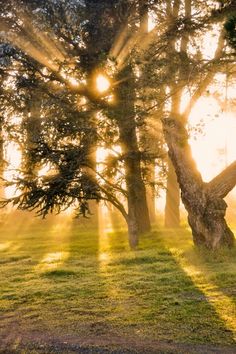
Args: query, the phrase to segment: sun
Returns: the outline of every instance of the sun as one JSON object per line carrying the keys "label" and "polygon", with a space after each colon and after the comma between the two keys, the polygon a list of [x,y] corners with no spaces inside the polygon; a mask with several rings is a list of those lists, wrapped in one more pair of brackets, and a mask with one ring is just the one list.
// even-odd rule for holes
{"label": "sun", "polygon": [[102,93],[106,92],[110,87],[110,82],[106,76],[102,74],[99,74],[96,79],[96,87],[99,92]]}

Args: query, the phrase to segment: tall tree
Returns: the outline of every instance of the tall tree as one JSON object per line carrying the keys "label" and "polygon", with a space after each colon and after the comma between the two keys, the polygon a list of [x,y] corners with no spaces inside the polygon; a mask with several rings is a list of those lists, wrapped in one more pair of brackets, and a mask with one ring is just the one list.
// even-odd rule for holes
{"label": "tall tree", "polygon": [[[169,156],[174,166],[177,176],[181,191],[182,200],[188,212],[188,219],[192,230],[194,241],[197,245],[202,245],[212,249],[216,249],[224,245],[231,247],[234,242],[234,237],[224,218],[227,205],[223,199],[236,184],[236,162],[233,163],[209,183],[204,182],[200,174],[192,157],[191,150],[188,140],[188,133],[185,126],[187,119],[188,110],[196,101],[203,92],[213,77],[215,71],[214,69],[206,74],[205,78],[193,95],[189,106],[184,115],[177,112],[171,112],[168,118],[163,119],[164,132],[169,151]],[[222,56],[222,49],[224,45],[224,41],[221,34],[214,60],[219,62]]]}
{"label": "tall tree", "polygon": [[[150,230],[150,224],[146,198],[145,187],[142,176],[141,163],[141,155],[139,150],[136,127],[136,114],[134,105],[135,97],[133,68],[131,62],[124,65],[122,69],[112,75],[115,82],[121,82],[111,90],[116,97],[115,105],[109,106],[106,99],[108,92],[100,95],[96,89],[96,79],[99,72],[106,71],[105,65],[112,45],[120,26],[128,26],[130,20],[129,15],[130,3],[118,1],[112,3],[108,1],[101,4],[96,1],[88,0],[83,4],[71,0],[68,4],[61,2],[56,6],[52,1],[45,1],[43,9],[41,3],[35,0],[28,3],[22,1],[22,9],[13,1],[7,5],[10,15],[10,20],[5,15],[3,22],[4,29],[10,29],[6,35],[6,39],[21,50],[20,55],[13,60],[20,62],[28,62],[28,69],[24,68],[26,77],[30,73],[32,80],[25,83],[25,89],[35,89],[34,82],[41,91],[39,106],[44,110],[42,119],[43,129],[34,149],[33,155],[40,165],[40,157],[43,163],[50,162],[58,178],[57,185],[54,175],[49,183],[48,177],[43,181],[49,185],[46,189],[42,186],[42,178],[35,177],[35,181],[21,182],[24,192],[18,202],[21,208],[35,208],[40,206],[40,210],[44,215],[55,207],[61,210],[63,202],[58,200],[58,195],[64,193],[69,184],[74,184],[73,177],[81,184],[76,187],[81,194],[78,198],[73,191],[75,201],[79,202],[81,208],[86,211],[87,205],[86,198],[110,200],[121,212],[128,224],[131,246],[136,247],[139,233]],[[118,159],[124,166],[126,190],[119,184],[112,183],[103,175],[101,185],[96,176],[95,150],[97,146],[98,132],[98,124],[106,126],[105,117],[109,118],[114,134],[119,134],[119,142],[122,152]],[[127,198],[128,211],[126,211],[122,201],[116,196],[117,191]],[[67,197],[62,199],[67,207],[72,202],[72,193],[68,193]],[[85,97],[87,101],[84,105],[79,104],[80,97]],[[72,172],[66,177],[65,165]],[[96,118],[98,113],[104,117],[100,121]],[[45,111],[46,102],[50,103],[50,108]],[[103,142],[109,136],[104,131]],[[106,145],[111,144],[111,135]],[[45,19],[41,24],[37,18]],[[32,12],[38,15],[30,18]],[[68,144],[64,150],[65,139]],[[127,102],[126,94],[131,99]],[[21,97],[15,92],[19,101]],[[74,145],[77,138],[78,147]],[[86,183],[82,185],[80,178]],[[59,193],[59,185],[63,187]],[[26,193],[26,184],[29,191]],[[56,26],[56,20],[60,25]],[[57,191],[51,191],[55,187]],[[90,187],[93,191],[90,195]],[[78,159],[76,164],[74,158]]]}

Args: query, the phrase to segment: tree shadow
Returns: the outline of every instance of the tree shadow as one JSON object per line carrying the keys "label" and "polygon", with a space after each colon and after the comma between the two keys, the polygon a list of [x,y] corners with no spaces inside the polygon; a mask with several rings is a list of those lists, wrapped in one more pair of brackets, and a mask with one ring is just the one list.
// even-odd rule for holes
{"label": "tree shadow", "polygon": [[236,313],[235,300],[236,290],[235,292],[236,270],[236,266],[235,262],[236,250],[232,250],[224,249],[217,252],[212,252],[205,249],[200,249],[193,246],[189,239],[190,235],[190,231],[185,229],[180,230],[169,230],[167,234],[162,231],[161,236],[162,241],[171,252],[177,262],[192,280],[198,288],[204,295],[207,300],[215,310],[215,311],[225,324],[225,330],[232,333],[234,340],[236,339],[236,326],[235,315]]}
{"label": "tree shadow", "polygon": [[[165,241],[174,237],[169,231],[165,233],[161,230],[142,237],[139,250],[131,252],[128,247],[126,231],[109,233],[102,242],[98,231],[74,225],[70,230],[66,240],[55,237],[52,242],[46,232],[36,228],[22,238],[23,247],[26,255],[31,250],[31,259],[22,260],[6,269],[5,279],[6,291],[2,292],[1,301],[10,301],[3,310],[3,322],[4,330],[23,337],[31,332],[57,337],[61,335],[81,337],[99,337],[114,338],[118,336],[124,338],[134,338],[138,341],[152,339],[176,342],[198,343],[231,344],[234,339],[233,332],[225,321],[215,309],[214,304],[188,273],[179,260],[182,250],[181,245],[175,254],[170,243]],[[69,254],[58,267],[37,272],[35,268],[45,254],[46,245],[51,252],[62,249]]]}

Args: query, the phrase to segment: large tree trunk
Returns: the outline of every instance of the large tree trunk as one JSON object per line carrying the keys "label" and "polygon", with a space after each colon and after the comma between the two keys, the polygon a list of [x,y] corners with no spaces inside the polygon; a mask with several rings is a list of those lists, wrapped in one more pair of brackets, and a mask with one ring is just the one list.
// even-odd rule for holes
{"label": "large tree trunk", "polygon": [[[176,228],[180,226],[180,192],[178,183],[177,178],[174,167],[170,159],[168,159],[167,187],[166,194],[165,217],[165,227],[172,228]],[[180,69],[177,65],[175,73],[171,67],[172,74],[175,78],[170,86],[172,94],[171,101],[171,115],[179,114],[180,110],[182,91],[182,87],[185,77],[187,74],[187,65],[184,65],[184,71],[181,66]],[[179,14],[180,8],[180,0],[175,0],[171,7],[171,2],[167,2],[167,15],[169,19],[170,23],[177,19]],[[170,38],[169,45],[169,50],[170,62],[172,58],[179,57],[179,53],[176,49],[176,38]],[[181,47],[182,59],[186,57],[186,53],[188,40],[188,36],[183,35],[181,39]],[[185,0],[184,4],[185,8],[185,15],[187,19],[191,14],[191,0]]]}
{"label": "large tree trunk", "polygon": [[[165,218],[165,227],[176,228],[180,226],[180,192],[176,174],[171,159],[168,158],[168,163],[167,186],[166,195]],[[181,94],[182,90],[178,90],[177,85],[173,85],[172,90],[173,93],[171,98],[172,102],[172,106],[171,115],[179,115],[180,109],[181,98]]]}
{"label": "large tree trunk", "polygon": [[[156,221],[155,200],[155,187],[152,185],[155,180],[155,159],[154,159],[148,163],[148,173],[146,177],[148,184],[146,187],[146,195],[148,207],[150,222],[154,223]],[[140,27],[140,33],[142,37],[143,35],[143,40],[147,40],[149,16],[148,11],[149,5],[147,0],[139,0],[139,5]],[[143,145],[144,151],[150,151],[154,155],[156,151],[152,151],[153,149],[153,142],[152,129],[148,128],[149,129],[140,129],[139,134],[140,132],[140,139]],[[144,95],[149,93],[144,91]],[[144,71],[143,75],[146,76]]]}
{"label": "large tree trunk", "polygon": [[229,228],[224,218],[227,205],[223,199],[236,184],[236,162],[230,166],[223,172],[209,183],[204,183],[192,157],[190,145],[188,143],[188,136],[187,131],[182,122],[184,119],[179,116],[163,119],[164,132],[169,151],[169,156],[174,166],[181,191],[182,200],[188,213],[188,219],[192,231],[194,243],[199,246],[204,246],[210,249],[215,250],[223,246],[233,247],[234,241],[234,236],[232,232]]}
{"label": "large tree trunk", "polygon": [[170,159],[168,159],[168,164],[167,185],[166,195],[165,216],[165,227],[170,228],[175,228],[179,227],[180,223],[180,191],[178,182],[174,167]]}
{"label": "large tree trunk", "polygon": [[[123,157],[124,161],[125,177],[127,192],[128,215],[126,219],[128,225],[130,246],[134,249],[138,243],[138,235],[142,233],[150,230],[150,223],[147,204],[145,186],[143,182],[141,170],[140,152],[139,152],[136,132],[135,115],[134,109],[135,95],[133,83],[134,78],[132,68],[127,66],[118,73],[117,82],[120,82],[115,93],[115,99],[117,104],[112,107],[107,109],[107,113],[114,117],[118,126]],[[87,10],[91,10],[91,19],[87,26],[89,35],[86,38],[86,51],[89,52],[89,56],[84,58],[84,65],[88,71],[93,74],[95,69],[99,66],[98,58],[104,57],[100,54],[109,53],[113,44],[118,28],[127,22],[126,13],[120,19],[115,10],[115,3],[108,0],[103,1],[101,5],[92,0],[85,0]],[[109,17],[114,19],[114,25],[111,26],[112,21],[104,25]],[[122,7],[124,11],[126,6],[128,11],[128,3]],[[100,42],[100,38],[105,39]]]}
{"label": "large tree trunk", "polygon": [[119,130],[119,140],[121,145],[124,162],[127,193],[128,209],[128,213],[132,229],[134,229],[133,225],[136,225],[137,234],[139,234],[150,231],[150,222],[147,203],[145,186],[142,178],[140,152],[138,146],[136,127],[134,106],[135,94],[133,87],[133,81],[134,79],[132,69],[129,65],[120,71],[117,79],[121,81],[119,87],[116,92],[116,97],[117,103],[113,110],[113,114],[117,122]]}

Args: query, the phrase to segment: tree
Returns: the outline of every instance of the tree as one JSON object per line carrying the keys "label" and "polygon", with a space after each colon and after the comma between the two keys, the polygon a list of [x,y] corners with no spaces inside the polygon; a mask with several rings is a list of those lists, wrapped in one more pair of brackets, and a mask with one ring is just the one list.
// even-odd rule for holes
{"label": "tree", "polygon": [[[213,12],[210,4],[196,3],[194,9],[198,15],[199,8],[204,12],[199,16],[188,16],[190,0],[176,1],[145,2],[154,13],[159,24],[151,33],[143,33],[137,6],[140,2],[116,1],[112,3],[87,0],[83,4],[75,1],[55,3],[47,0],[42,8],[37,1],[32,1],[19,11],[14,0],[3,16],[3,27],[8,30],[5,42],[11,42],[19,49],[10,54],[8,63],[3,65],[3,72],[13,77],[12,89],[4,91],[2,99],[5,105],[4,124],[10,130],[6,117],[16,113],[24,120],[30,120],[28,98],[33,90],[37,95],[40,126],[33,142],[27,131],[16,126],[12,130],[12,138],[29,146],[25,167],[16,182],[22,192],[11,201],[23,209],[39,209],[39,213],[45,215],[53,209],[59,211],[74,204],[80,214],[86,215],[88,211],[88,200],[92,199],[109,201],[122,213],[129,227],[130,245],[136,247],[140,231],[149,230],[149,223],[143,174],[143,165],[152,159],[163,158],[163,154],[153,157],[144,149],[138,136],[148,114],[152,113],[162,120],[164,135],[181,190],[182,199],[189,214],[189,220],[196,244],[202,244],[210,248],[216,248],[223,244],[232,245],[233,237],[224,220],[225,206],[223,198],[234,185],[234,164],[209,184],[203,182],[191,156],[186,123],[191,108],[207,87],[216,73],[231,55],[223,56],[224,41],[221,35],[214,60],[201,60],[201,53],[188,51],[187,45],[189,41],[197,48],[194,37],[209,29],[213,21],[223,21],[231,4]],[[94,150],[100,146],[111,150],[102,171],[98,171],[94,162]],[[190,101],[184,113],[179,111],[180,98],[187,81],[191,95]],[[98,73],[108,76],[112,84],[101,92],[95,88]],[[30,160],[36,162],[36,171],[48,163],[51,172],[44,176],[34,173],[28,174]],[[166,10],[170,14],[170,6],[173,2],[173,14],[169,18],[164,15]],[[116,144],[121,147],[121,152],[113,151]],[[128,211],[124,205],[124,196],[128,201]],[[38,14],[31,19],[29,13]],[[223,179],[228,182],[222,186]]]}
{"label": "tree", "polygon": [[[28,147],[25,162],[24,178],[19,178],[17,182],[23,193],[12,201],[23,209],[32,209],[39,208],[39,213],[44,215],[55,208],[58,211],[76,202],[84,216],[88,210],[87,199],[103,199],[115,204],[128,223],[131,246],[137,246],[138,234],[150,230],[150,225],[141,165],[142,155],[139,149],[137,134],[133,65],[130,61],[120,70],[111,75],[114,82],[121,82],[118,86],[103,94],[98,93],[95,86],[97,74],[109,69],[105,68],[111,47],[119,27],[124,25],[128,28],[130,17],[124,15],[130,7],[129,2],[106,2],[102,4],[87,0],[84,5],[72,0],[66,4],[62,1],[56,5],[50,1],[40,2],[36,1],[26,2],[22,1],[21,8],[13,1],[5,6],[11,17],[3,16],[3,28],[10,30],[4,39],[20,49],[3,69],[6,71],[13,67],[16,73],[12,98],[7,103],[6,92],[3,93],[6,107],[10,107],[14,100],[20,103],[14,110],[25,122],[24,129],[20,132],[16,126],[17,133],[14,139],[25,143]],[[109,160],[109,167],[124,166],[125,176],[116,183],[112,183],[110,173],[97,173],[94,157],[94,151],[100,143],[111,147],[113,138],[118,139],[123,152]],[[43,178],[35,173],[29,174],[30,161],[37,165],[36,171],[43,165],[50,165],[51,175]],[[37,119],[27,113],[33,105],[37,95],[38,115]],[[116,103],[111,105],[106,101],[111,92],[116,96]],[[36,136],[30,137],[27,130],[32,127],[36,123]],[[120,194],[128,200],[128,210],[127,212],[119,196]],[[5,118],[13,112],[9,108],[5,114]],[[85,97],[87,102],[82,105],[80,97]],[[32,88],[36,94],[29,96]],[[30,97],[31,102],[26,102],[25,97]],[[15,92],[14,88],[19,88],[21,92]],[[42,129],[37,129],[38,122]],[[38,14],[31,17],[31,13]],[[128,29],[128,36],[132,35]],[[126,190],[124,186],[124,179],[126,183]],[[127,101],[126,95],[131,99]],[[23,132],[24,136],[19,135]]]}
{"label": "tree", "polygon": [[[234,242],[234,237],[224,218],[227,205],[223,199],[236,184],[236,162],[233,163],[209,183],[204,183],[192,157],[191,150],[188,140],[188,133],[185,127],[186,119],[186,115],[177,113],[171,112],[170,116],[162,120],[163,124],[165,137],[169,150],[169,155],[171,160],[174,165],[181,191],[182,200],[188,212],[188,218],[193,234],[195,244],[205,246],[211,249],[216,249],[224,245],[231,247]],[[192,97],[191,104],[199,97],[212,79],[212,75],[214,75],[215,69],[207,73],[201,85],[199,85]],[[220,38],[218,48],[216,52],[214,60],[218,65],[223,55],[222,51],[224,44],[223,33]]]}
{"label": "tree", "polygon": [[[164,133],[170,159],[174,167],[181,190],[182,199],[189,215],[189,222],[192,229],[195,243],[215,250],[222,245],[232,246],[234,238],[224,219],[226,204],[223,199],[226,195],[235,185],[235,163],[230,166],[210,183],[204,183],[192,157],[190,145],[188,143],[188,132],[186,126],[191,109],[207,88],[212,81],[216,72],[224,70],[226,63],[234,59],[231,53],[225,52],[224,33],[220,33],[218,47],[212,60],[202,60],[201,52],[197,48],[197,44],[195,38],[211,28],[212,24],[223,23],[228,15],[235,7],[235,3],[229,1],[221,8],[215,9],[213,4],[192,3],[195,15],[191,17],[191,1],[175,1],[167,1],[164,5],[168,13],[171,13],[171,20],[167,21],[160,16],[158,39],[154,40],[152,44],[155,48],[153,70],[157,71],[162,79],[159,83],[159,88],[165,95],[165,100],[171,104],[171,110],[167,109],[162,119]],[[190,99],[183,113],[179,110],[181,95],[187,81],[190,94]],[[186,48],[189,41],[197,50],[192,53]],[[201,13],[200,17],[196,17],[196,13]],[[222,186],[224,177],[226,183]],[[182,13],[185,7],[185,14]]]}

